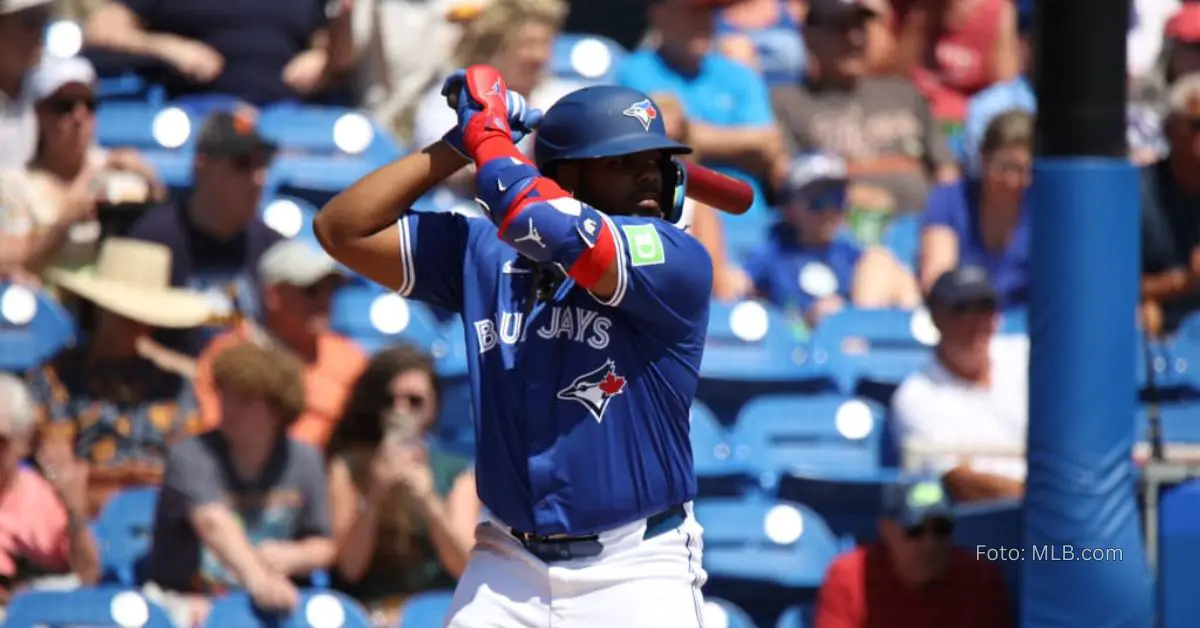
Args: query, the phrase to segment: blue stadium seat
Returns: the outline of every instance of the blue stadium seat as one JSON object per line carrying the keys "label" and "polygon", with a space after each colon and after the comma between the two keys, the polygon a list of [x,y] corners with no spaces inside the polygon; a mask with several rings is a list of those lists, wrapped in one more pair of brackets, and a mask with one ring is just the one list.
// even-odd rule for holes
{"label": "blue stadium seat", "polygon": [[[1161,429],[1164,442],[1189,444],[1193,445],[1200,444],[1200,403],[1194,401],[1188,402],[1160,403],[1155,409],[1159,412]],[[1138,409],[1135,438],[1139,441],[1148,441],[1149,418],[1152,407],[1143,403]]]}
{"label": "blue stadium seat", "polygon": [[766,241],[772,226],[776,221],[775,210],[768,208],[753,208],[747,213],[737,216],[721,212],[717,212],[722,224],[726,252],[730,259],[739,262],[744,261]]}
{"label": "blue stadium seat", "polygon": [[46,292],[19,285],[0,282],[0,371],[23,372],[41,365],[75,341],[76,325],[69,313]]}
{"label": "blue stadium seat", "polygon": [[763,382],[782,382],[803,381],[828,378],[820,363],[811,359],[803,344],[806,333],[802,324],[791,320],[780,310],[772,305],[755,301],[740,301],[732,304],[715,301],[710,304],[710,311],[706,346],[701,375],[708,380]]}
{"label": "blue stadium seat", "polygon": [[155,511],[159,494],[159,488],[146,487],[123,490],[111,496],[97,518],[94,529],[99,545],[102,567],[102,576],[105,581],[113,581],[125,586],[134,586],[138,584],[137,572],[139,563],[145,558],[151,549]]}
{"label": "blue stadium seat", "polygon": [[701,402],[697,401],[692,404],[690,415],[690,436],[700,494],[707,496],[734,496],[743,494],[754,480],[747,465],[734,457],[732,441],[729,433],[723,428],[714,414]]}
{"label": "blue stadium seat", "polygon": [[287,196],[278,195],[265,198],[260,205],[260,217],[267,225],[280,234],[287,238],[299,238],[311,242],[314,246],[318,246],[313,229],[313,222],[319,210],[306,200]]}
{"label": "blue stadium seat", "polygon": [[901,471],[894,469],[880,469],[869,473],[855,474],[841,472],[835,473],[786,473],[779,480],[776,493],[779,498],[803,503],[821,515],[831,530],[840,537],[850,536],[860,542],[869,541],[877,536],[877,521],[882,509],[884,487],[900,479]]}
{"label": "blue stadium seat", "polygon": [[875,404],[837,394],[818,395],[769,395],[752,399],[742,408],[732,435],[737,456],[751,464],[762,474],[776,476],[791,471],[858,473],[872,472],[879,468],[883,410]]}
{"label": "blue stadium seat", "polygon": [[16,595],[8,606],[4,626],[8,628],[30,628],[46,626],[62,627],[73,626],[137,626],[141,628],[174,628],[166,611],[137,592],[119,588],[96,587],[71,590],[26,590]]}
{"label": "blue stadium seat", "polygon": [[702,612],[704,626],[712,626],[728,628],[756,628],[755,623],[746,611],[729,601],[718,598],[709,598],[705,600]]}
{"label": "blue stadium seat", "polygon": [[1200,596],[1196,595],[1194,586],[1195,566],[1200,559],[1200,481],[1194,479],[1163,490],[1160,505],[1158,564],[1159,573],[1158,578],[1161,609],[1160,624],[1163,628],[1181,628],[1195,626],[1196,617],[1200,617]]}
{"label": "blue stadium seat", "polygon": [[906,214],[893,218],[884,233],[882,239],[882,244],[891,251],[904,266],[910,269],[916,268],[920,234],[920,215]]}
{"label": "blue stadium seat", "polygon": [[936,344],[938,335],[925,310],[910,311],[886,309],[872,310],[849,309],[824,319],[813,334],[814,351],[829,359],[843,388],[885,403],[905,377],[925,364],[929,358],[931,345]]}
{"label": "blue stadium seat", "polygon": [[392,135],[381,128],[368,117],[355,110],[337,107],[281,105],[264,108],[259,119],[259,129],[262,134],[273,141],[284,151],[330,156],[339,155],[352,155],[380,163],[397,158],[402,154],[401,147],[392,139]]}
{"label": "blue stadium seat", "polygon": [[561,33],[556,40],[550,65],[550,73],[559,79],[573,80],[596,84],[616,83],[617,69],[627,54],[626,50],[614,41],[602,36],[587,34]]}
{"label": "blue stadium seat", "polygon": [[827,567],[841,549],[841,545],[816,513],[801,504],[768,500],[752,496],[744,498],[707,498],[695,501],[695,513],[698,521],[705,529],[704,565],[711,578],[773,584],[794,589],[816,589],[822,581]]}
{"label": "blue stadium seat", "polygon": [[336,195],[382,164],[376,161],[358,157],[281,154],[274,159],[269,171],[265,189],[270,194],[294,196],[304,199],[316,207],[321,207]]}
{"label": "blue stadium seat", "polygon": [[192,187],[194,179],[194,151],[189,148],[174,150],[159,147],[143,149],[139,151],[143,158],[154,168],[162,182],[166,185],[176,198],[183,198],[184,192]]}
{"label": "blue stadium seat", "polygon": [[341,288],[334,297],[330,324],[334,330],[353,339],[370,354],[388,346],[403,342],[413,344],[427,351],[440,339],[440,327],[436,319],[426,306],[416,301],[407,300],[394,293],[376,285],[350,285]]}
{"label": "blue stadium seat", "polygon": [[1200,390],[1200,370],[1189,368],[1191,363],[1200,359],[1200,344],[1196,344],[1190,334],[1177,336],[1174,340],[1168,341],[1149,339],[1142,333],[1136,335],[1136,352],[1133,358],[1138,386],[1145,398],[1151,388],[1156,389],[1159,398],[1176,398],[1190,391]]}
{"label": "blue stadium seat", "polygon": [[1025,309],[1010,309],[1001,313],[999,329],[999,334],[1028,335],[1028,311]]}
{"label": "blue stadium seat", "polygon": [[192,144],[199,130],[201,121],[181,108],[169,106],[165,107],[142,101],[129,100],[102,103],[96,114],[97,143],[106,148],[129,147],[141,149],[167,149],[174,150]]}
{"label": "blue stadium seat", "polygon": [[340,628],[371,628],[371,623],[366,612],[357,602],[339,592],[304,590],[299,606],[289,616],[269,615],[255,608],[248,594],[241,592],[231,593],[216,600],[205,623],[206,628],[218,628],[270,626],[274,628],[309,628],[321,626],[336,626]]}
{"label": "blue stadium seat", "polygon": [[812,615],[814,609],[809,606],[790,606],[778,618],[775,628],[805,628],[812,625],[811,621]]}
{"label": "blue stadium seat", "polygon": [[417,594],[408,600],[405,604],[399,628],[441,628],[449,611],[453,597],[453,591],[430,591]]}

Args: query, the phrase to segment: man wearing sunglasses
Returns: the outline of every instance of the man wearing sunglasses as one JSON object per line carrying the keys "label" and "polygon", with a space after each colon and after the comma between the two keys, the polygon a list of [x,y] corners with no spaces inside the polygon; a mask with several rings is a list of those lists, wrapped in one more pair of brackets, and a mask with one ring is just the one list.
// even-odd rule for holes
{"label": "man wearing sunglasses", "polygon": [[945,182],[957,179],[957,169],[940,128],[933,121],[927,103],[910,82],[902,77],[870,75],[869,31],[882,19],[877,0],[810,0],[803,34],[811,62],[804,84],[776,86],[772,91],[773,105],[792,152],[829,151],[840,155],[849,162],[857,205],[883,210],[918,211],[923,207],[932,179]]}
{"label": "man wearing sunglasses", "polygon": [[38,62],[42,48],[45,29],[50,17],[53,0],[0,0],[0,168],[21,168],[34,155],[37,139],[37,124],[34,111],[34,102],[26,83],[27,75]]}
{"label": "man wearing sunglasses", "polygon": [[165,244],[172,250],[172,285],[204,292],[221,315],[208,326],[180,336],[163,337],[162,341],[168,348],[195,357],[212,338],[242,317],[257,315],[259,310],[256,269],[264,252],[283,237],[263,222],[258,213],[262,191],[276,146],[258,133],[254,112],[249,109],[214,113],[202,125],[197,138],[192,191],[179,204],[160,207],[146,214],[129,232],[128,237]]}
{"label": "man wearing sunglasses", "polygon": [[998,295],[984,269],[973,265],[947,271],[935,282],[926,301],[940,337],[929,364],[908,376],[893,396],[892,405],[897,445],[905,458],[905,468],[918,468],[937,473],[956,502],[1019,498],[1023,495],[1026,466],[1024,451],[1028,421],[1028,338],[1024,336],[998,336]]}
{"label": "man wearing sunglasses", "polygon": [[1002,574],[994,564],[976,558],[975,551],[952,546],[954,519],[948,498],[937,480],[924,480],[896,482],[884,489],[878,541],[841,555],[834,561],[818,594],[815,628],[866,628],[871,625],[896,628],[1008,628],[1012,625],[1011,608]]}
{"label": "man wearing sunglasses", "polygon": [[331,330],[329,324],[333,295],[345,280],[336,262],[317,246],[303,240],[291,239],[275,243],[263,255],[257,267],[260,289],[261,315],[257,320],[244,320],[237,327],[214,339],[199,357],[195,381],[196,395],[205,425],[213,428],[220,423],[220,405],[212,377],[211,364],[222,351],[248,340],[281,347],[299,358],[304,370],[306,394],[306,409],[289,428],[289,436],[318,448],[323,448],[339,418],[350,389],[366,365],[365,353],[351,340]]}
{"label": "man wearing sunglasses", "polygon": [[846,215],[847,171],[845,162],[835,154],[818,154],[797,158],[787,179],[777,192],[781,205],[780,221],[770,232],[767,243],[747,260],[745,270],[759,296],[803,318],[807,325],[814,326],[825,317],[849,306],[913,308],[922,300],[915,279],[887,250],[880,247],[863,248],[842,233]]}

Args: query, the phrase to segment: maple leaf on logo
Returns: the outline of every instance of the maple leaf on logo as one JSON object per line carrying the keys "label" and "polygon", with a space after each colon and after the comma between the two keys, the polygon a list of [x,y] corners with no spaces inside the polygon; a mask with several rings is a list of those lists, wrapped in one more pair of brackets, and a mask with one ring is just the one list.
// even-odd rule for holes
{"label": "maple leaf on logo", "polygon": [[625,385],[625,378],[619,376],[612,372],[609,372],[598,386],[601,391],[607,395],[615,395],[621,392]]}

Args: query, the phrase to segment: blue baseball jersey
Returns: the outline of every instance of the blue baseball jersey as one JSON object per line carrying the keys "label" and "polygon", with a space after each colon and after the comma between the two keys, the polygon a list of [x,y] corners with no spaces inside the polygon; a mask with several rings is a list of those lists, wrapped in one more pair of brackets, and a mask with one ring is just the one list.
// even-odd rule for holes
{"label": "blue baseball jersey", "polygon": [[697,490],[689,434],[689,409],[698,384],[712,282],[712,262],[700,242],[668,222],[644,217],[599,215],[617,238],[618,286],[610,299],[600,299],[566,277],[550,299],[534,299],[537,278],[534,263],[497,238],[497,229],[489,220],[444,213],[410,212],[399,221],[400,246],[406,281],[399,294],[462,314],[466,333],[476,430],[476,475],[480,500],[495,516],[516,530],[541,534],[590,534],[639,520],[694,498]]}

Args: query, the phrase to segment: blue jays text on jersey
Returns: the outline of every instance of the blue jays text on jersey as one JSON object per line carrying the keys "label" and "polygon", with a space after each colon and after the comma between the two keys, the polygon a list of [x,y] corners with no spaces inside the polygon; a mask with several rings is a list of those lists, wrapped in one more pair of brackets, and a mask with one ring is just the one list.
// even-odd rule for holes
{"label": "blue jays text on jersey", "polygon": [[[533,211],[555,211],[581,217],[578,236],[587,246],[604,228],[615,237],[618,285],[610,298],[601,300],[568,277],[544,300],[530,298],[540,274],[538,264],[497,238],[498,230],[490,221],[446,213],[409,212],[398,224],[405,280],[399,294],[462,314],[466,328],[475,419],[477,484],[482,503],[509,527],[538,534],[590,534],[642,519],[694,498],[696,486],[689,435],[689,408],[697,387],[712,284],[712,263],[700,242],[666,221],[634,216],[606,216],[568,197],[539,201]],[[542,238],[526,209],[513,220],[511,242],[524,238],[524,246],[537,248]]]}

